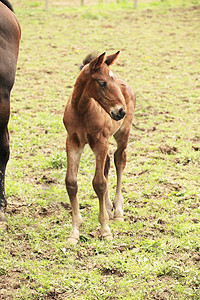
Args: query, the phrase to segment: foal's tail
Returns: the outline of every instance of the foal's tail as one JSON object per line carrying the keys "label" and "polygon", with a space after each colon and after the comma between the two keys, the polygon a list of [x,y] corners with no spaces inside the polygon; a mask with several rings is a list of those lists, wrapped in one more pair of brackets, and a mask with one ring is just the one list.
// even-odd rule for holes
{"label": "foal's tail", "polygon": [[82,70],[84,66],[91,62],[92,60],[98,56],[98,54],[94,52],[93,52],[89,54],[84,58],[84,59],[81,66],[80,65],[80,70]]}

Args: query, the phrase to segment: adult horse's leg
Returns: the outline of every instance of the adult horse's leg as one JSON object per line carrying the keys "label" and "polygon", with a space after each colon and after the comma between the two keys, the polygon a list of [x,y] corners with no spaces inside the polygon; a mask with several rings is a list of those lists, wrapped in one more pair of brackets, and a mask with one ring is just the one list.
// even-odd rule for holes
{"label": "adult horse's leg", "polygon": [[114,219],[117,220],[122,221],[124,220],[123,215],[123,206],[124,202],[121,190],[122,184],[122,179],[123,171],[125,167],[126,163],[126,149],[128,142],[129,135],[129,131],[127,132],[119,131],[113,136],[116,140],[117,144],[117,149],[114,154],[114,160],[116,169],[117,177],[117,181],[116,192],[114,200],[114,208],[115,210],[114,215]]}
{"label": "adult horse's leg", "polygon": [[79,229],[83,222],[82,217],[80,213],[79,206],[77,199],[77,193],[78,189],[77,180],[77,176],[79,165],[81,155],[83,148],[82,146],[80,147],[77,137],[73,136],[68,136],[66,144],[67,156],[67,170],[65,182],[66,182],[66,187],[70,200],[72,211],[72,228],[68,241],[73,244],[77,244],[77,243],[79,239]]}
{"label": "adult horse's leg", "polygon": [[[110,221],[112,218],[113,220],[113,212],[112,214],[113,206],[109,196],[109,190],[107,185],[107,188],[105,198],[105,203],[107,212],[109,216]],[[107,155],[105,164],[104,173],[104,174],[108,182],[108,175],[110,167],[110,158],[108,154]]]}
{"label": "adult horse's leg", "polygon": [[7,203],[5,197],[4,186],[6,165],[9,158],[9,141],[7,125],[9,120],[10,112],[10,93],[14,83],[18,55],[19,45],[21,33],[20,26],[13,12],[11,12],[12,8],[8,1],[3,1],[4,5],[0,2],[0,221],[6,221],[3,211],[5,208]]}
{"label": "adult horse's leg", "polygon": [[98,218],[101,225],[101,229],[100,230],[101,234],[104,239],[112,239],[112,234],[109,227],[109,217],[106,208],[105,198],[108,186],[107,184],[107,180],[104,174],[105,164],[107,155],[108,147],[108,140],[106,140],[102,138],[102,140],[97,140],[99,141],[91,144],[93,144],[91,148],[95,154],[96,158],[96,166],[95,175],[93,179],[93,186],[99,200],[99,214]]}
{"label": "adult horse's leg", "polygon": [[5,181],[5,175],[6,165],[8,161],[9,157],[9,143],[8,132],[7,127],[3,130],[0,129],[0,222],[5,222],[7,221],[3,213],[3,212],[7,205],[7,202],[5,196],[5,187],[4,189]]}
{"label": "adult horse's leg", "polygon": [[9,120],[10,108],[10,93],[6,93],[4,89],[0,87],[0,222],[5,222],[7,221],[3,213],[3,212],[7,205],[7,202],[5,196],[5,187],[4,189],[5,181],[5,173],[6,167],[9,157],[9,138],[7,126]]}

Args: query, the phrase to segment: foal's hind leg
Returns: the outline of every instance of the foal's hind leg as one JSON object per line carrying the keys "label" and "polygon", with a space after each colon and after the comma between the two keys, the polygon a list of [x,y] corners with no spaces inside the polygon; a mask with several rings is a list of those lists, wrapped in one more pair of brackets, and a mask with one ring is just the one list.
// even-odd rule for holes
{"label": "foal's hind leg", "polygon": [[116,169],[117,177],[117,181],[116,192],[114,200],[114,208],[115,210],[114,215],[114,219],[123,221],[124,220],[123,215],[123,206],[124,202],[121,190],[122,182],[122,176],[126,163],[126,149],[128,142],[129,134],[129,130],[128,132],[118,131],[114,136],[117,142],[117,149],[114,154],[114,160]]}
{"label": "foal's hind leg", "polygon": [[73,244],[77,243],[79,239],[79,229],[83,222],[82,217],[80,213],[79,206],[77,199],[77,192],[78,188],[77,183],[77,176],[80,159],[83,148],[83,146],[80,147],[78,139],[76,136],[71,136],[67,138],[66,146],[67,154],[67,168],[66,179],[65,179],[67,191],[69,196],[72,210],[72,228],[68,241]]}
{"label": "foal's hind leg", "polygon": [[[113,206],[109,196],[109,190],[107,185],[107,189],[105,197],[105,203],[107,212],[109,216],[110,221],[112,218],[113,220],[113,212],[112,214]],[[105,176],[108,182],[108,175],[110,167],[110,159],[109,155],[107,155],[105,164],[104,173]]]}

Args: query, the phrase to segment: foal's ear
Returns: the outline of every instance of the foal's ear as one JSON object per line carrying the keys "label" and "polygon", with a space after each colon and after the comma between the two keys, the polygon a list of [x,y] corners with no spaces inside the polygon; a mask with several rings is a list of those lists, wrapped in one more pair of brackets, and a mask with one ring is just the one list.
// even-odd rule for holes
{"label": "foal's ear", "polygon": [[105,52],[98,57],[92,60],[89,65],[90,69],[90,71],[95,71],[104,63],[105,59]]}
{"label": "foal's ear", "polygon": [[120,52],[121,51],[116,52],[115,54],[107,56],[106,60],[105,61],[105,62],[108,66],[113,64],[118,57]]}

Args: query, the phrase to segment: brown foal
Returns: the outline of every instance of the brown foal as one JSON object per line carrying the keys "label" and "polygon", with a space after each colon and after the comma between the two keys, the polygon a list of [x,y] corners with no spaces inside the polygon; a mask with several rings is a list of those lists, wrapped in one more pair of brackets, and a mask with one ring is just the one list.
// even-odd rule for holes
{"label": "brown foal", "polygon": [[[66,142],[67,160],[66,187],[70,199],[72,211],[72,229],[68,241],[75,244],[79,241],[79,229],[83,221],[81,216],[77,199],[77,176],[81,154],[85,144],[89,144],[96,157],[96,168],[93,180],[93,186],[99,200],[99,221],[101,225],[100,231],[103,239],[112,239],[112,234],[109,227],[109,219],[123,220],[123,199],[121,191],[122,175],[123,170],[126,164],[126,149],[130,132],[136,100],[136,97],[133,91],[127,83],[115,77],[109,67],[118,58],[119,52],[106,57],[104,53],[92,60],[84,66],[76,80],[72,94],[66,106],[63,119],[64,124],[68,133]],[[110,135],[113,135],[117,143],[117,149],[114,154],[114,160],[116,168],[117,180],[116,193],[113,204],[109,198],[107,178],[110,166],[110,159],[108,155],[108,143]],[[114,205],[114,217],[113,214],[113,207]]]}

